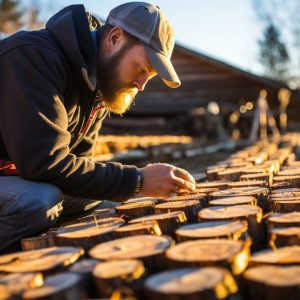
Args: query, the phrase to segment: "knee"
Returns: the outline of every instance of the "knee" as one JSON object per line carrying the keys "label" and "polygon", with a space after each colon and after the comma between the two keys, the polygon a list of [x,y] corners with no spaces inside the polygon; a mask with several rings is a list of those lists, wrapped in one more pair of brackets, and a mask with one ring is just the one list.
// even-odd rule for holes
{"label": "knee", "polygon": [[25,203],[27,202],[26,208],[24,207],[22,214],[24,213],[32,217],[32,225],[39,229],[41,231],[50,228],[58,218],[62,210],[62,192],[56,187],[52,185],[48,184],[41,185],[37,191],[35,188],[34,192],[31,190],[25,191],[27,192],[21,196],[27,200],[23,202]]}

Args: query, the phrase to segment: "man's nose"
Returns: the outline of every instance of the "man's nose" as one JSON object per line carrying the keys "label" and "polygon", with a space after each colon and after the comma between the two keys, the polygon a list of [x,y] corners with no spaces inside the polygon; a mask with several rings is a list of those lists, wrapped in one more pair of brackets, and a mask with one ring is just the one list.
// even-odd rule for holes
{"label": "man's nose", "polygon": [[136,80],[135,80],[134,84],[135,84],[139,92],[143,91],[148,81],[148,77],[144,76],[145,77],[141,77]]}

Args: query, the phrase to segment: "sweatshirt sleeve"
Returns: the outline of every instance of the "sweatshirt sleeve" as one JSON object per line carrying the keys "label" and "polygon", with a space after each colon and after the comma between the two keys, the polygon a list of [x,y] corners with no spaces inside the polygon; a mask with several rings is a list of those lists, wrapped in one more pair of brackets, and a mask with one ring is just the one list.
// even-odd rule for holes
{"label": "sweatshirt sleeve", "polygon": [[110,163],[104,164],[70,153],[69,145],[71,136],[68,130],[68,117],[64,105],[63,93],[68,80],[66,71],[59,57],[52,51],[41,47],[23,46],[11,50],[0,57],[0,80],[1,84],[0,95],[0,125],[1,135],[10,158],[14,162],[21,177],[25,179],[50,183],[55,185],[61,189],[63,193],[78,197],[98,199],[106,199],[120,201],[129,198],[134,191],[137,177],[137,170],[135,166],[127,166],[117,163]]}

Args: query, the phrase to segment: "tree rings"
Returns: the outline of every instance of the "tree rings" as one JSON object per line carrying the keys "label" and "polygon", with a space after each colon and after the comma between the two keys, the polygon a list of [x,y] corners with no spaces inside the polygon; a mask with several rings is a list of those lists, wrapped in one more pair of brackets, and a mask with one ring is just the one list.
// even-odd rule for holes
{"label": "tree rings", "polygon": [[229,299],[231,295],[237,293],[237,286],[233,278],[229,272],[222,268],[206,267],[208,268],[185,268],[167,271],[150,276],[145,282],[145,287],[146,291],[145,295],[147,299],[151,300],[155,299],[160,300],[169,300],[204,299],[208,300]]}
{"label": "tree rings", "polygon": [[166,256],[169,265],[173,268],[192,266],[221,266],[227,268],[235,275],[237,275],[243,272],[247,266],[250,253],[250,243],[241,241],[237,241],[221,239],[208,239],[204,240],[199,240],[183,242],[171,248],[166,251]]}
{"label": "tree rings", "polygon": [[242,222],[238,221],[211,221],[209,222],[204,222],[193,224],[183,226],[176,230],[177,241],[180,242],[191,240],[202,239],[206,239],[219,238],[235,240],[246,240],[248,236],[247,233],[247,222],[243,221]]}

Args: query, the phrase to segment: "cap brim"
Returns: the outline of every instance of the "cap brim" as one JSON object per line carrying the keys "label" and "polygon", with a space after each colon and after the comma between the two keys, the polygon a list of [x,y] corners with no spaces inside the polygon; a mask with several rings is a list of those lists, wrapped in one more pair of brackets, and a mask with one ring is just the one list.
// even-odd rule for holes
{"label": "cap brim", "polygon": [[143,45],[146,51],[148,57],[152,65],[152,66],[156,71],[158,75],[168,87],[172,88],[176,88],[180,86],[181,82],[178,77],[174,68],[169,58],[156,51],[142,42]]}

